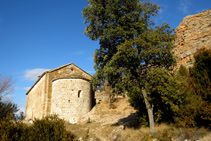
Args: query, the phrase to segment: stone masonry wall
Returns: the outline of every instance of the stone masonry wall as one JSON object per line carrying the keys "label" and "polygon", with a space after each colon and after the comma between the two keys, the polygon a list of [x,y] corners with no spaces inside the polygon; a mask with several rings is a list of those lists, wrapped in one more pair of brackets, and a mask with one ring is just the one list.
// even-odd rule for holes
{"label": "stone masonry wall", "polygon": [[174,50],[174,52],[177,58],[177,68],[181,65],[188,67],[192,66],[192,65],[194,61],[194,57],[193,59],[194,53],[195,53],[200,49],[204,47],[207,48],[211,48],[211,9],[206,11],[195,15],[191,15],[184,18],[180,24],[176,29],[175,34],[177,36],[175,42],[176,47]]}
{"label": "stone masonry wall", "polygon": [[45,85],[45,81],[46,75],[44,75],[31,91],[29,95],[27,97],[27,101],[25,117],[27,119],[32,119],[36,118],[41,119],[44,111],[43,112],[44,101]]}
{"label": "stone masonry wall", "polygon": [[[50,71],[48,81],[47,94],[48,92],[47,100],[47,104],[46,115],[49,115],[51,112],[52,108],[51,103],[53,90],[52,85],[53,87],[52,83],[57,80],[62,79],[80,79],[87,80],[89,82],[91,80],[91,76],[86,73],[76,66],[72,64],[71,64],[69,65],[68,65],[59,69],[55,69],[51,70],[51,73]],[[93,93],[90,93],[90,95],[93,95]]]}
{"label": "stone masonry wall", "polygon": [[74,116],[88,113],[91,109],[92,108],[92,104],[91,89],[90,84],[88,81],[80,79],[60,79],[55,81],[54,80],[52,87],[52,92],[51,109],[51,114],[58,114],[60,118],[62,118],[66,120],[69,120],[70,117]]}
{"label": "stone masonry wall", "polygon": [[66,120],[76,115],[84,114],[88,113],[91,109],[93,105],[94,99],[94,94],[90,82],[92,76],[88,74],[75,65],[71,63],[48,71],[41,75],[41,76],[37,81],[27,93],[26,117],[26,119],[42,118],[48,115],[53,114],[58,114],[62,118]]}

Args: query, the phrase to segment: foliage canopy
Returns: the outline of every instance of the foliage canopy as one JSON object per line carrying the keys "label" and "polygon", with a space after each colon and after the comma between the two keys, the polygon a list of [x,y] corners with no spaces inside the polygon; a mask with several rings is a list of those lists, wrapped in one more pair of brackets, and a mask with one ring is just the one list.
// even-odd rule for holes
{"label": "foliage canopy", "polygon": [[95,89],[100,87],[107,81],[110,86],[114,88],[115,91],[135,92],[135,95],[139,95],[145,103],[149,118],[151,133],[154,129],[153,110],[154,105],[151,99],[153,96],[150,92],[146,90],[147,81],[146,76],[153,68],[169,69],[175,61],[171,53],[173,46],[172,42],[174,38],[173,31],[168,24],[164,24],[161,26],[155,26],[155,23],[151,19],[152,16],[156,16],[159,10],[159,6],[150,2],[141,2],[138,0],[88,0],[89,4],[83,11],[83,17],[85,17],[85,23],[89,23],[84,33],[92,40],[99,40],[100,48],[95,51],[94,57],[96,73],[92,80],[93,85]]}

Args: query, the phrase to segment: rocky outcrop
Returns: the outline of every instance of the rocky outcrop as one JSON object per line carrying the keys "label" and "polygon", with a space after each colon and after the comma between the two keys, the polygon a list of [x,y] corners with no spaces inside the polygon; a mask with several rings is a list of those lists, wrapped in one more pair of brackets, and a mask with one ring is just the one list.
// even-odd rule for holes
{"label": "rocky outcrop", "polygon": [[176,48],[174,49],[174,53],[177,58],[177,68],[181,65],[188,67],[192,66],[192,65],[194,61],[194,53],[198,52],[196,51],[202,48],[211,48],[211,9],[206,11],[205,11],[198,14],[188,16],[184,18],[178,27],[177,27],[175,32],[176,38],[175,42]]}

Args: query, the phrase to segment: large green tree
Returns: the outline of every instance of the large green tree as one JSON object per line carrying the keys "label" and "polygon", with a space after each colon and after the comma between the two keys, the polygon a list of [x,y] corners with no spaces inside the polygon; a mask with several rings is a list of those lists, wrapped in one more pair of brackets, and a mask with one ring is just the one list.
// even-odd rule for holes
{"label": "large green tree", "polygon": [[140,97],[145,103],[148,114],[150,126],[150,133],[153,134],[154,130],[154,126],[153,109],[154,105],[152,101],[152,96],[146,88],[147,82],[146,75],[154,68],[169,69],[174,61],[171,51],[173,47],[172,41],[175,36],[171,34],[173,30],[169,27],[168,23],[161,26],[154,26],[154,22],[151,20],[151,16],[157,15],[159,8],[157,5],[149,2],[141,2],[138,0],[87,0],[90,4],[83,11],[83,17],[86,17],[85,23],[89,23],[84,33],[93,40],[99,40],[100,48],[96,50],[94,57],[96,73],[94,76],[92,81],[95,88],[100,87],[105,81],[115,89],[134,93]]}
{"label": "large green tree", "polygon": [[93,80],[94,86],[102,84],[105,80],[105,72],[104,68],[107,63],[113,56],[117,51],[117,46],[123,43],[127,40],[132,40],[137,37],[144,32],[147,28],[153,24],[150,20],[150,15],[156,15],[158,11],[159,7],[148,2],[140,3],[139,0],[87,0],[90,6],[85,7],[82,12],[85,19],[84,23],[90,23],[86,28],[84,33],[92,40],[99,40],[100,48],[96,50],[94,56],[95,68],[97,72]]}

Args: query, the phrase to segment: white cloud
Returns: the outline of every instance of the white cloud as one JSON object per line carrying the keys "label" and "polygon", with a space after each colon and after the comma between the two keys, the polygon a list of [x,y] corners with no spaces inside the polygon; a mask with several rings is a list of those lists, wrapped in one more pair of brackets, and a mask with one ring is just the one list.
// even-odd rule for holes
{"label": "white cloud", "polygon": [[189,12],[189,8],[191,5],[191,4],[190,0],[181,0],[179,1],[179,5],[178,9],[184,13],[182,14],[187,14]]}
{"label": "white cloud", "polygon": [[31,81],[35,81],[38,79],[38,75],[39,76],[44,72],[50,69],[37,68],[35,69],[33,69],[24,71],[24,79],[27,80]]}

